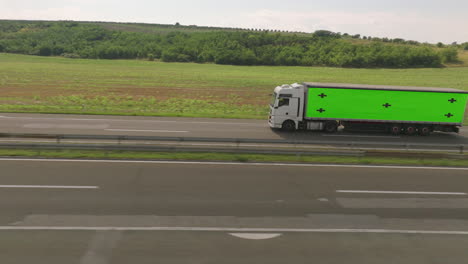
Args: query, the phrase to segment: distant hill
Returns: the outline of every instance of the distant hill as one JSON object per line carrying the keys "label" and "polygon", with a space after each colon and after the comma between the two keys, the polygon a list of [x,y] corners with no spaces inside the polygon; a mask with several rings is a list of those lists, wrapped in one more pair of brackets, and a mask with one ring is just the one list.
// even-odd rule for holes
{"label": "distant hill", "polygon": [[376,38],[365,36],[344,34],[321,30],[311,33],[268,30],[192,26],[126,23],[56,21],[14,21],[2,20],[0,24],[0,52],[15,53],[44,56],[62,56],[72,58],[111,59],[139,59],[160,60],[168,62],[188,62],[242,65],[272,65],[377,68],[441,67],[445,63],[455,63],[459,61],[458,54],[460,49],[468,50],[468,44],[446,46],[440,43],[436,45],[400,39]]}

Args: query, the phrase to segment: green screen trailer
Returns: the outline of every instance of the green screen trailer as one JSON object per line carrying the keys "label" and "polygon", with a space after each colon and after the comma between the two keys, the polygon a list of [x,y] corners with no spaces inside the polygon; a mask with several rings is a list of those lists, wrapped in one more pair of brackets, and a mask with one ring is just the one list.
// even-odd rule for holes
{"label": "green screen trailer", "polygon": [[427,125],[432,130],[452,131],[458,131],[457,126],[462,126],[468,98],[468,92],[456,89],[446,88],[413,87],[368,85],[340,84],[310,83],[304,83],[306,91],[306,99],[304,117],[307,120],[321,121],[326,120],[334,120],[349,124],[398,124],[402,126],[416,125],[420,126]]}

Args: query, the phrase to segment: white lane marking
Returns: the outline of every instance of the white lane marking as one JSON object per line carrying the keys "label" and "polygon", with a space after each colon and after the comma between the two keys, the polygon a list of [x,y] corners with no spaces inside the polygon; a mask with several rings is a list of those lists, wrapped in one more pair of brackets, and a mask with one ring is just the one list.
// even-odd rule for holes
{"label": "white lane marking", "polygon": [[280,236],[283,234],[277,233],[228,233],[233,236],[244,239],[255,240],[262,240],[275,238]]}
{"label": "white lane marking", "polygon": [[36,123],[32,123],[30,124],[26,124],[22,125],[23,128],[44,129],[52,129],[56,128],[57,129],[105,129],[109,127],[109,125],[105,124],[96,124],[92,125],[88,124],[58,124]]}
{"label": "white lane marking", "polygon": [[109,263],[111,258],[113,249],[117,247],[118,243],[121,239],[122,235],[121,231],[98,231],[95,235],[90,243],[89,248],[80,260],[80,264],[105,264]]}
{"label": "white lane marking", "polygon": [[29,188],[48,189],[99,189],[99,187],[97,186],[68,186],[50,185],[0,185],[0,188]]}
{"label": "white lane marking", "polygon": [[468,193],[462,192],[429,192],[409,191],[382,191],[362,190],[338,190],[335,192],[340,193],[350,193],[379,194],[404,194],[425,195],[454,195],[463,196],[468,195]]}
{"label": "white lane marking", "polygon": [[336,198],[336,202],[342,207],[346,208],[359,209],[369,209],[373,208],[388,209],[468,209],[468,198]]}
{"label": "white lane marking", "polygon": [[[9,142],[22,143],[26,142],[43,143],[54,143],[58,141],[56,140],[37,140],[33,139],[23,140],[14,139],[8,140],[1,140],[0,138],[0,142]],[[89,143],[89,141],[83,140],[82,141],[70,140],[64,139],[66,140],[61,140],[62,143]],[[108,142],[112,140],[105,141],[96,140],[91,143],[110,143]],[[151,143],[142,143],[145,144],[153,144]]]}
{"label": "white lane marking", "polygon": [[55,162],[98,163],[124,163],[147,164],[175,164],[198,165],[225,165],[258,166],[265,166],[272,167],[270,166],[304,167],[325,167],[348,168],[358,168],[381,169],[412,169],[435,170],[453,170],[468,171],[468,167],[439,167],[397,166],[381,165],[383,166],[375,165],[376,166],[368,165],[353,165],[331,164],[304,164],[296,163],[298,164],[282,163],[252,163],[244,162],[246,163],[236,162],[209,162],[187,161],[161,161],[139,160],[89,160],[81,159],[77,160],[69,159],[38,159],[16,158],[0,158],[0,161],[12,161],[45,162]]}
{"label": "white lane marking", "polygon": [[124,132],[148,132],[165,133],[187,133],[190,131],[180,131],[162,130],[144,130],[126,129],[103,129],[107,131]]}
{"label": "white lane marking", "polygon": [[164,120],[152,120],[118,119],[112,119],[80,118],[59,118],[25,117],[16,117],[0,116],[0,118],[14,119],[37,120],[53,120],[76,121],[105,121],[128,122],[138,122],[161,123],[179,123],[202,124],[210,124],[233,125],[245,125],[252,126],[267,127],[266,125],[262,125],[254,123],[242,123],[234,122],[230,123],[224,122],[220,122],[198,121],[186,121]]}
{"label": "white lane marking", "polygon": [[0,231],[5,231],[9,230],[18,231],[24,230],[25,231],[31,230],[36,231],[181,231],[204,232],[263,232],[270,233],[268,232],[281,233],[379,233],[402,234],[432,234],[455,235],[468,235],[468,231],[462,230],[458,231],[444,230],[412,230],[390,229],[340,229],[326,228],[318,229],[272,228],[240,228],[218,227],[139,227],[96,226],[94,227],[80,226],[0,226]]}
{"label": "white lane marking", "polygon": [[321,136],[328,137],[350,137],[367,138],[387,138],[398,139],[402,137],[398,136],[381,136],[363,135],[341,135],[325,134],[321,134]]}

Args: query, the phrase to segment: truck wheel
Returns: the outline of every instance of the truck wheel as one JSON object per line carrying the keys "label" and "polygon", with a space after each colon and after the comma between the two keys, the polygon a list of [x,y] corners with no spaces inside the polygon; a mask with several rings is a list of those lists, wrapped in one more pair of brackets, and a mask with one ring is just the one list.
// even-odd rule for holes
{"label": "truck wheel", "polygon": [[337,131],[338,127],[338,123],[335,121],[327,121],[326,123],[325,121],[324,127],[324,131],[327,133],[335,133]]}
{"label": "truck wheel", "polygon": [[415,126],[411,125],[407,125],[409,126],[406,126],[404,130],[406,135],[407,135],[411,136],[416,134],[417,130]]}
{"label": "truck wheel", "polygon": [[294,121],[290,120],[286,120],[288,121],[283,122],[282,126],[282,130],[287,131],[295,131],[296,129]]}
{"label": "truck wheel", "polygon": [[390,133],[393,135],[400,135],[401,133],[402,128],[401,125],[397,124],[394,124],[390,126]]}
{"label": "truck wheel", "polygon": [[431,128],[428,126],[423,126],[419,128],[419,135],[424,136],[429,136],[431,132]]}

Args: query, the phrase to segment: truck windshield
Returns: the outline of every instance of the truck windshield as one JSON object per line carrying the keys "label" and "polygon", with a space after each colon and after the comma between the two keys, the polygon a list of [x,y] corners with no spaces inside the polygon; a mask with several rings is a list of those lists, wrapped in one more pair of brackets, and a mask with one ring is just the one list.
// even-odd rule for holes
{"label": "truck windshield", "polygon": [[270,104],[273,108],[276,100],[277,94],[275,93],[273,93],[273,98],[272,96],[271,104]]}

